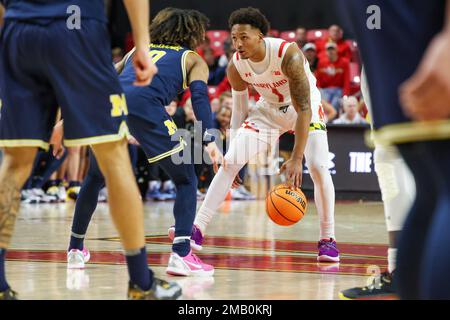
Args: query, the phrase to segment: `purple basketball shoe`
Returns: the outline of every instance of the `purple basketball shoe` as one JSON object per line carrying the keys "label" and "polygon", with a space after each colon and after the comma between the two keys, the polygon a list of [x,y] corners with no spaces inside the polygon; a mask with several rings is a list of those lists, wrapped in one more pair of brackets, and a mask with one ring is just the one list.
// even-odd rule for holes
{"label": "purple basketball shoe", "polygon": [[328,239],[323,239],[318,242],[318,248],[319,250],[317,260],[321,262],[339,262],[340,260],[339,255],[339,251],[337,247],[336,241],[332,238]]}
{"label": "purple basketball shoe", "polygon": [[[195,225],[193,225],[190,244],[192,249],[196,251],[201,251],[202,249],[202,245],[204,237],[203,236],[199,228]],[[168,230],[168,237],[172,242],[175,236],[175,226],[171,226]]]}

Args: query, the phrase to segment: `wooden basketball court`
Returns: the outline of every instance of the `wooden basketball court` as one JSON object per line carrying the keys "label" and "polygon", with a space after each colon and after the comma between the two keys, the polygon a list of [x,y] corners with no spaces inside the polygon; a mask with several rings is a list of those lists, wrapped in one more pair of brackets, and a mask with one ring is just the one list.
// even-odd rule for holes
{"label": "wooden basketball court", "polygon": [[[312,200],[304,219],[290,227],[277,226],[266,217],[264,200],[251,201],[226,201],[209,226],[203,252],[198,255],[206,262],[214,265],[216,269],[214,277],[200,278],[167,276],[165,272],[170,251],[170,241],[167,237],[167,228],[173,224],[172,202],[146,202],[145,207],[145,227],[147,238],[148,262],[158,276],[167,280],[176,281],[182,286],[185,299],[262,299],[338,299],[338,292],[349,287],[365,285],[370,275],[386,269],[387,235],[381,202],[337,202],[336,207],[336,236],[341,255],[341,263],[317,263],[316,259],[319,228],[316,210]],[[126,299],[128,275],[120,243],[110,218],[107,204],[99,204],[88,231],[85,243],[91,252],[91,260],[84,270],[66,270],[66,251],[68,244],[74,203],[41,205],[22,205],[12,244],[7,255],[7,275],[12,288],[19,292],[19,299]]]}

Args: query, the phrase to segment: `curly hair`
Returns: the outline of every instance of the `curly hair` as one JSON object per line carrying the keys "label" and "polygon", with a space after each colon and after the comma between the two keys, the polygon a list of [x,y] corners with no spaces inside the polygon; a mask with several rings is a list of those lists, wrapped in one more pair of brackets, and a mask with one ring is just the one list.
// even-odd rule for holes
{"label": "curly hair", "polygon": [[196,10],[186,10],[168,7],[160,11],[153,20],[150,26],[150,34],[152,43],[159,44],[185,47],[194,50],[204,39],[206,29],[209,24],[209,19],[203,14]]}
{"label": "curly hair", "polygon": [[229,26],[230,30],[235,24],[248,24],[255,28],[259,29],[262,34],[266,35],[270,28],[270,24],[266,17],[259,11],[261,10],[251,7],[242,8],[232,12],[229,18]]}

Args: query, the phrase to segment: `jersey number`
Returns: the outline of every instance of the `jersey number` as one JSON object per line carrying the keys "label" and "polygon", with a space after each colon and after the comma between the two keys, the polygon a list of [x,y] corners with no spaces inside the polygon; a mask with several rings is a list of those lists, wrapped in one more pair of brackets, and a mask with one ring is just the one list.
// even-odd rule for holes
{"label": "jersey number", "polygon": [[150,56],[153,63],[156,64],[156,62],[162,58],[167,52],[159,50],[151,50],[149,53]]}
{"label": "jersey number", "polygon": [[166,120],[165,119],[164,124],[167,128],[168,129],[168,133],[170,136],[174,134],[176,132],[177,128],[177,127],[173,120]]}

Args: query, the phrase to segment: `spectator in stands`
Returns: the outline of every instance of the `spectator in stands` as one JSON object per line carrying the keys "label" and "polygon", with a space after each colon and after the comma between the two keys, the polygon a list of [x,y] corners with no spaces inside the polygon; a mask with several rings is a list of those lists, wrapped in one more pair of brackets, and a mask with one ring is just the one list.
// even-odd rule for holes
{"label": "spectator in stands", "polygon": [[299,48],[303,48],[307,43],[307,30],[306,28],[302,26],[298,26],[295,32],[295,41],[299,47]]}
{"label": "spectator in stands", "polygon": [[353,96],[345,96],[343,99],[343,109],[344,111],[342,115],[337,119],[332,122],[335,124],[367,124],[366,120],[359,114],[358,110],[358,106],[359,104],[357,99]]}
{"label": "spectator in stands", "polygon": [[337,50],[340,57],[346,58],[350,61],[352,57],[352,53],[351,49],[349,45],[343,38],[343,31],[341,27],[337,25],[331,25],[328,30],[329,36],[325,39],[321,41],[318,41],[317,45],[317,49],[319,60],[326,56],[326,45],[330,42],[334,42],[337,46]]}
{"label": "spectator in stands", "polygon": [[228,108],[231,110],[232,110],[233,102],[231,91],[226,91],[222,93],[219,98],[220,105],[221,107],[223,106]]}
{"label": "spectator in stands", "polygon": [[212,86],[216,86],[220,84],[220,83],[224,78],[226,74],[226,66],[223,67],[219,66],[218,61],[219,60],[215,57],[213,49],[211,47],[207,47],[203,50],[204,58],[208,66],[209,70],[209,72],[208,85]]}
{"label": "spectator in stands", "polygon": [[319,59],[318,60],[316,48],[315,44],[311,43],[306,43],[302,48],[304,54],[309,63],[310,69],[313,73],[316,71]]}
{"label": "spectator in stands", "polygon": [[224,53],[219,59],[218,63],[219,67],[226,67],[232,56],[236,50],[232,45],[231,37],[228,38],[228,39],[224,41],[223,45]]}
{"label": "spectator in stands", "polygon": [[[218,101],[219,107],[218,111],[213,114],[214,128],[219,129],[222,127],[220,123],[223,118],[223,117],[219,115],[219,113],[224,111],[222,109],[228,109],[231,117],[232,105],[233,105],[232,96],[230,91],[226,91],[222,93],[218,99],[214,99]],[[228,127],[223,127],[226,128]]]}
{"label": "spectator in stands", "polygon": [[320,89],[322,96],[322,98],[332,104],[336,111],[339,111],[340,107],[340,101],[343,95],[349,95],[350,87],[349,62],[346,58],[340,57],[338,55],[337,46],[334,42],[330,42],[326,45],[327,57],[319,60],[315,74],[317,79],[317,85]]}

